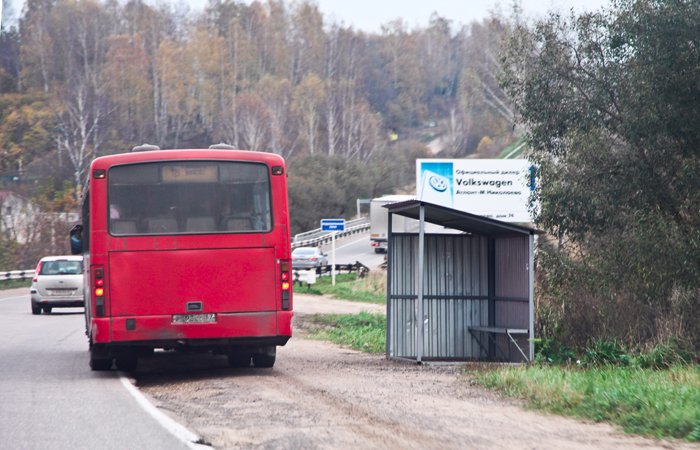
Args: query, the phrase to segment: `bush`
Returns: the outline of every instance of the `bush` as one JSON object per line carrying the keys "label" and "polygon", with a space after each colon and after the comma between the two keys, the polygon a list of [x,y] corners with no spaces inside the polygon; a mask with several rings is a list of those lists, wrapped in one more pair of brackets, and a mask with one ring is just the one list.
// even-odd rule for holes
{"label": "bush", "polygon": [[552,342],[569,349],[580,355],[587,349],[598,353],[601,358],[615,358],[615,352],[622,348],[642,348],[644,354],[670,345],[674,348],[696,353],[700,350],[700,322],[694,318],[700,317],[700,289],[688,289],[674,288],[668,298],[655,301],[649,301],[604,281],[607,277],[588,265],[587,255],[573,255],[557,251],[553,247],[541,246],[537,256],[535,308],[535,335],[542,340],[539,346],[546,346],[546,352],[556,352]]}

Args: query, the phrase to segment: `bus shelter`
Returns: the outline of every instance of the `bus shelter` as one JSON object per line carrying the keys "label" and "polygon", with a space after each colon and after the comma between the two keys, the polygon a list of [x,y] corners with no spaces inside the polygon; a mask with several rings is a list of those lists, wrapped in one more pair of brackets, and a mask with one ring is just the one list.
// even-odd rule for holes
{"label": "bus shelter", "polygon": [[[384,205],[389,211],[387,311],[387,358],[416,361],[453,361],[492,360],[512,362],[531,361],[533,357],[534,295],[533,256],[534,236],[542,232],[530,228],[487,218],[418,200],[410,200]],[[392,233],[392,221],[395,214],[419,220],[419,233]],[[427,222],[452,230],[451,234],[425,233]]]}

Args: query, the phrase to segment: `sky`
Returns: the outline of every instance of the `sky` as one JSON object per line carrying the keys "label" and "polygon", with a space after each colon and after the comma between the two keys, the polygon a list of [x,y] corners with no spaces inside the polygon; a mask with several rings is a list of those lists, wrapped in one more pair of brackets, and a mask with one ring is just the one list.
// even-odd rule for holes
{"label": "sky", "polygon": [[[440,16],[452,21],[455,27],[460,24],[467,24],[474,20],[479,20],[488,16],[490,10],[497,9],[499,3],[495,0],[487,1],[469,0],[316,0],[324,16],[326,23],[338,22],[368,32],[380,32],[380,25],[401,17],[410,27],[420,26],[425,28],[432,13],[437,12]],[[574,8],[576,12],[593,11],[609,4],[609,0],[589,0],[585,2],[574,0],[520,0],[525,15],[531,17],[543,16],[548,11],[554,9],[565,11]],[[193,12],[203,10],[208,0],[182,0],[190,6]],[[24,0],[12,0],[15,19],[20,15]],[[501,0],[500,10],[507,10],[511,2],[507,0]],[[158,0],[147,0],[149,4]]]}

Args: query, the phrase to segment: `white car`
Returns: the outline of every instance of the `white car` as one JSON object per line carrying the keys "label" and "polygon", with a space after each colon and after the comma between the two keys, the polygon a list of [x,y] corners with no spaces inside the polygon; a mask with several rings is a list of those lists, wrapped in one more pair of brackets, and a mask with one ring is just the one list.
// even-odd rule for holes
{"label": "white car", "polygon": [[324,266],[328,264],[327,253],[323,253],[318,247],[301,247],[293,250],[291,257],[293,269],[309,269],[316,268],[320,266]]}
{"label": "white car", "polygon": [[30,291],[31,297],[32,314],[50,313],[53,307],[84,307],[83,288],[83,259],[81,255],[75,256],[55,256],[42,258],[37,267]]}

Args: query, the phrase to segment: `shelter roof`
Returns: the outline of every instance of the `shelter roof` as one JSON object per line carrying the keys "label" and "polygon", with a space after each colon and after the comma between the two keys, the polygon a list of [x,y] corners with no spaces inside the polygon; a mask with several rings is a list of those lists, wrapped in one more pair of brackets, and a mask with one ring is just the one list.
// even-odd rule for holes
{"label": "shelter roof", "polygon": [[544,234],[543,231],[528,227],[485,217],[415,199],[382,205],[391,213],[419,220],[421,206],[425,207],[425,221],[446,227],[474,234],[485,235],[492,235],[518,233],[523,234]]}

